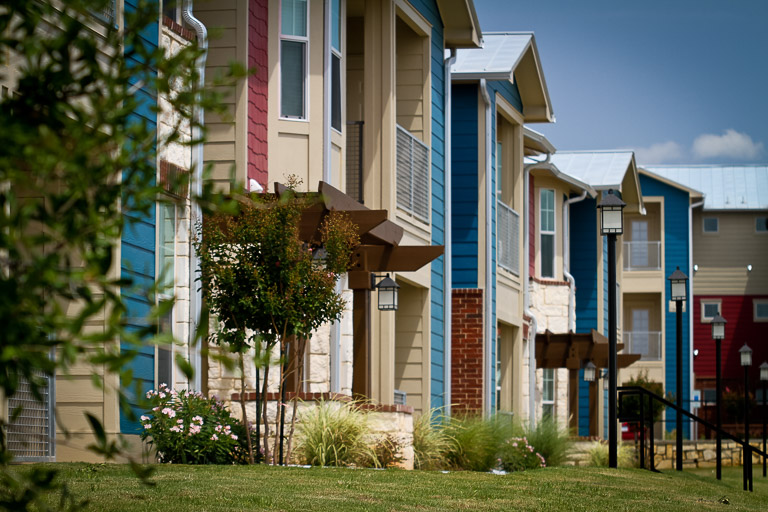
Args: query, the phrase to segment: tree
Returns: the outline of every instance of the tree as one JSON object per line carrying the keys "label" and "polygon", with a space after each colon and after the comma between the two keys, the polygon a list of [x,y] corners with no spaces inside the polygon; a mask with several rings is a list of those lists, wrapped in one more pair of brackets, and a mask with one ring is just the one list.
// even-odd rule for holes
{"label": "tree", "polygon": [[[287,191],[279,197],[274,195],[252,196],[242,207],[238,216],[216,215],[202,226],[202,240],[198,241],[204,296],[211,313],[218,319],[218,327],[209,337],[210,341],[237,355],[241,376],[241,406],[244,422],[248,425],[245,398],[246,388],[244,366],[246,352],[255,351],[254,364],[264,370],[262,389],[256,390],[262,418],[257,417],[257,439],[260,435],[261,420],[264,422],[264,456],[269,459],[266,395],[273,348],[280,347],[280,411],[274,453],[280,445],[279,462],[283,461],[284,400],[287,378],[299,383],[303,380],[303,359],[307,342],[314,331],[324,323],[340,319],[345,304],[336,290],[337,279],[348,269],[353,249],[360,243],[356,228],[344,212],[330,212],[324,218],[317,236],[310,240],[301,240],[299,227],[303,213],[320,201],[318,194],[296,194],[294,190],[297,183],[292,180]],[[289,439],[289,452],[296,412],[296,395]],[[261,380],[257,372],[257,389]]]}
{"label": "tree", "polygon": [[[0,98],[0,308],[0,392],[7,397],[14,395],[21,381],[28,381],[34,394],[40,397],[41,375],[51,376],[77,362],[103,366],[107,372],[118,373],[125,384],[131,380],[124,367],[137,351],[124,349],[128,342],[136,348],[155,341],[157,319],[163,308],[154,310],[145,329],[126,330],[125,305],[119,287],[132,284],[113,272],[116,248],[126,224],[149,213],[159,198],[155,164],[158,149],[179,139],[178,127],[160,141],[154,127],[134,114],[143,107],[143,89],[167,95],[181,122],[196,123],[192,114],[197,107],[217,108],[217,95],[194,88],[199,76],[194,65],[201,52],[194,44],[169,57],[161,49],[147,44],[144,31],[156,26],[159,16],[159,3],[142,1],[134,10],[125,10],[122,29],[95,16],[112,4],[107,0],[71,0],[53,3],[24,0],[6,0],[0,8],[0,59],[5,73],[0,80],[10,93]],[[0,507],[23,508],[41,489],[52,487],[53,470],[38,470],[24,477],[7,466],[12,458],[0,427]],[[97,439],[92,449],[109,459],[117,455],[122,447],[117,441],[108,439],[98,419],[88,416]],[[104,329],[98,332],[83,328],[97,314],[104,314]],[[214,207],[222,202],[208,192],[199,200]],[[181,84],[180,93],[171,95],[171,84]],[[231,69],[228,77],[242,76],[242,70]],[[142,292],[151,295],[155,292],[150,284]]]}

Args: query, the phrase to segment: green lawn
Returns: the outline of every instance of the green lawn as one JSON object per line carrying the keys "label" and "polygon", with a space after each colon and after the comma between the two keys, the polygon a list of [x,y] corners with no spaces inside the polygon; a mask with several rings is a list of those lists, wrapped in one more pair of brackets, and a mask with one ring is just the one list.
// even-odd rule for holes
{"label": "green lawn", "polygon": [[[295,510],[309,511],[380,510],[481,510],[485,511],[544,510],[657,511],[768,510],[768,483],[755,466],[755,493],[746,493],[741,490],[741,473],[739,468],[726,468],[724,482],[717,482],[710,471],[652,473],[637,469],[576,468],[572,467],[550,468],[507,475],[461,472],[449,473],[393,470],[250,467],[178,466],[158,466],[154,477],[155,487],[143,486],[125,465],[56,464],[62,478],[76,496],[90,500],[90,511],[184,511]],[[724,497],[731,504],[720,503]]]}

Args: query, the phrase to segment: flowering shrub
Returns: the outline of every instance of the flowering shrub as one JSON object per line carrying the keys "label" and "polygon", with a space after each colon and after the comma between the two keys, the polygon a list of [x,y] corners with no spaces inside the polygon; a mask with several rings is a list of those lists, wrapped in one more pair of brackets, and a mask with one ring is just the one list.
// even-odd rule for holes
{"label": "flowering shrub", "polygon": [[499,463],[502,469],[507,472],[518,471],[522,471],[528,469],[535,469],[541,467],[546,467],[546,462],[543,456],[534,450],[533,446],[529,445],[526,437],[508,439],[503,443],[499,453]]}
{"label": "flowering shrub", "polygon": [[246,452],[241,445],[245,433],[242,425],[236,418],[232,418],[229,412],[219,400],[206,398],[202,393],[185,390],[178,392],[161,383],[158,390],[151,390],[146,394],[153,406],[147,415],[140,416],[144,429],[141,435],[142,440],[147,440],[156,450],[160,462],[194,464],[229,464],[242,462]]}

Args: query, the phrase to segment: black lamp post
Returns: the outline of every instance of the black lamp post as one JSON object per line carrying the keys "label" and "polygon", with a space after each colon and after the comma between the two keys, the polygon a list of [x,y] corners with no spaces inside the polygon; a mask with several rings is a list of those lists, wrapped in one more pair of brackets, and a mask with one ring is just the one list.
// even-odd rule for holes
{"label": "black lamp post", "polygon": [[398,290],[400,287],[387,273],[377,285],[374,280],[380,276],[373,274],[371,275],[372,287],[378,291],[378,309],[382,311],[394,311],[398,309]]}
{"label": "black lamp post", "polygon": [[609,467],[616,468],[617,464],[618,441],[617,436],[617,329],[616,284],[616,255],[615,250],[616,236],[623,234],[623,208],[627,205],[610,188],[607,193],[603,195],[601,201],[596,207],[600,210],[601,230],[601,235],[607,236],[608,262],[608,301],[609,375],[609,424],[608,428],[609,438]]}
{"label": "black lamp post", "polygon": [[712,337],[715,341],[716,361],[716,424],[717,428],[716,435],[716,475],[718,480],[721,480],[722,472],[722,457],[721,450],[722,438],[721,434],[722,424],[721,406],[722,396],[721,369],[721,342],[725,336],[725,325],[727,322],[725,318],[718,314],[711,320]]}
{"label": "black lamp post", "polygon": [[743,451],[743,490],[747,490],[752,491],[752,475],[751,470],[752,466],[749,430],[749,374],[749,368],[752,363],[752,349],[745,344],[739,351],[740,355],[741,363],[744,369],[744,437],[745,445]]}
{"label": "black lamp post", "polygon": [[683,468],[683,431],[682,433],[683,387],[682,383],[683,377],[682,354],[682,333],[683,319],[682,315],[683,303],[686,299],[687,291],[687,284],[688,276],[678,268],[668,277],[671,288],[671,299],[675,301],[676,305],[676,404],[678,408],[676,412],[676,469],[681,472]]}
{"label": "black lamp post", "polygon": [[[760,381],[762,382],[763,410],[763,427],[762,432],[763,452],[766,452],[766,384],[768,381],[768,362],[763,362],[760,367]],[[764,455],[763,460],[763,476],[766,477],[766,458]]]}

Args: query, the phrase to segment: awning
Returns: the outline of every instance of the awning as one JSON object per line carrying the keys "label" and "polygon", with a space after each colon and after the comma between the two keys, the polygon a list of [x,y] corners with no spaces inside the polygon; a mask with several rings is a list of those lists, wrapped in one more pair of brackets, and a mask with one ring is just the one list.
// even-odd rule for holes
{"label": "awning", "polygon": [[[597,368],[608,368],[608,339],[594,329],[589,333],[572,333],[555,334],[548,331],[536,335],[536,368],[566,368],[570,370],[579,370],[590,360]],[[617,361],[618,368],[626,368],[641,358],[641,354],[618,354]],[[617,343],[617,351],[622,350],[624,346],[622,343]]]}

